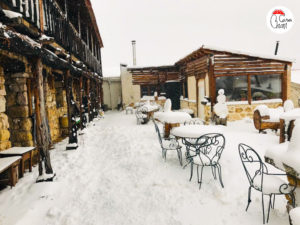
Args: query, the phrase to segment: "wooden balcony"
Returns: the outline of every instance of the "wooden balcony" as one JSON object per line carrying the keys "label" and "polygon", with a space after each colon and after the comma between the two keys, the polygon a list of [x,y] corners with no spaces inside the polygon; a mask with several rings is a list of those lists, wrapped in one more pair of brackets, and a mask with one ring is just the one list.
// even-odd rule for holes
{"label": "wooden balcony", "polygon": [[[100,76],[102,76],[101,56],[100,47],[97,45],[88,41],[89,45],[81,38],[79,33],[68,18],[64,12],[60,8],[56,1],[52,0],[42,0],[43,4],[43,28],[45,35],[49,36],[54,38],[55,42],[61,46],[66,51],[70,54],[74,56],[79,60],[83,62],[90,70],[96,73]],[[24,19],[29,24],[31,28],[35,28],[41,31],[39,7],[39,0],[3,0],[4,4],[8,6],[11,10],[22,14]]]}

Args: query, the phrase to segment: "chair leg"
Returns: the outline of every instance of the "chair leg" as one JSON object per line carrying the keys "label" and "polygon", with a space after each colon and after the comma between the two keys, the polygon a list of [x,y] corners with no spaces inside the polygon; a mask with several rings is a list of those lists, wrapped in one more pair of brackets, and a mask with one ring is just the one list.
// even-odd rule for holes
{"label": "chair leg", "polygon": [[295,208],[296,207],[295,204],[295,197],[294,193],[290,193],[289,195],[290,195],[292,203],[292,207]]}
{"label": "chair leg", "polygon": [[216,165],[218,170],[219,176],[219,180],[222,187],[223,189],[224,187],[224,183],[223,185],[222,177],[221,166],[218,164]]}
{"label": "chair leg", "polygon": [[262,203],[263,217],[263,224],[265,224],[265,216],[264,203],[264,195],[262,192]]}
{"label": "chair leg", "polygon": [[269,204],[268,209],[267,220],[267,224],[269,220],[269,215],[272,203],[272,195],[273,194],[269,195]]}
{"label": "chair leg", "polygon": [[249,186],[248,193],[248,205],[247,203],[246,211],[247,211],[251,202],[251,188],[253,187]]}
{"label": "chair leg", "polygon": [[193,174],[193,162],[191,162],[191,172],[189,181],[191,181]]}
{"label": "chair leg", "polygon": [[182,162],[182,154],[181,149],[177,149],[177,151],[179,162],[181,166],[183,165]]}
{"label": "chair leg", "polygon": [[201,166],[200,180],[199,183],[199,189],[201,189],[202,181],[203,174],[203,170],[204,166]]}
{"label": "chair leg", "polygon": [[273,210],[275,206],[275,193],[273,196],[273,204],[271,206]]}
{"label": "chair leg", "polygon": [[215,180],[217,179],[216,174],[216,170],[215,166],[211,166],[212,174]]}

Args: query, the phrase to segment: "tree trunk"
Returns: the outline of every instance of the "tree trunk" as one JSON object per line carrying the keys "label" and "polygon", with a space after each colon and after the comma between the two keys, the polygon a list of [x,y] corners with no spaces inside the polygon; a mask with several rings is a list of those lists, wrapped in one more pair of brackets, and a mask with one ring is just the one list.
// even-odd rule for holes
{"label": "tree trunk", "polygon": [[34,75],[36,82],[36,86],[34,91],[35,93],[36,105],[35,109],[36,115],[36,125],[37,133],[36,131],[37,146],[40,155],[39,166],[39,175],[43,175],[43,161],[46,174],[52,174],[53,170],[51,164],[50,156],[49,151],[49,147],[51,143],[50,133],[48,127],[48,121],[46,112],[43,80],[42,63],[40,58],[35,58],[32,65]]}

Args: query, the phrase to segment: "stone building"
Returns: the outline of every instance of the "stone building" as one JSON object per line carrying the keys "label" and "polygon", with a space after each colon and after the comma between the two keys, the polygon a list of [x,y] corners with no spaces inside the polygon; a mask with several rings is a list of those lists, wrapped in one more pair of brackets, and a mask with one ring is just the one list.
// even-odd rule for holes
{"label": "stone building", "polygon": [[36,138],[44,114],[46,118],[46,126],[49,131],[52,143],[60,140],[69,133],[72,110],[71,106],[76,104],[80,112],[77,116],[82,118],[84,111],[88,111],[90,121],[95,116],[94,112],[98,110],[103,100],[102,93],[102,78],[101,49],[103,45],[91,4],[89,0],[41,0],[23,1],[2,0],[0,4],[0,151],[13,146],[35,146]]}

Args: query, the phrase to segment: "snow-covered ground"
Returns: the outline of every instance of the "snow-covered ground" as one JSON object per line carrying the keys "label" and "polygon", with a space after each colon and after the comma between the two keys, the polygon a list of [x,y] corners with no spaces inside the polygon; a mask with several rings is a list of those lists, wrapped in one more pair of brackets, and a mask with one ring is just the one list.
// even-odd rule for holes
{"label": "snow-covered ground", "polygon": [[[213,180],[210,169],[204,170],[203,184],[200,191],[195,177],[189,182],[189,168],[184,169],[180,166],[175,152],[168,153],[166,163],[161,156],[161,151],[153,124],[141,125],[136,125],[135,115],[127,115],[123,112],[110,112],[105,115],[105,119],[95,122],[95,126],[89,126],[85,134],[79,137],[79,148],[74,151],[65,151],[66,141],[56,145],[55,150],[51,151],[52,163],[57,175],[55,182],[43,183],[34,183],[38,172],[36,166],[32,173],[26,173],[24,178],[20,179],[16,186],[12,188],[8,187],[0,192],[0,225],[154,225],[251,225],[262,224],[261,194],[255,191],[252,192],[252,202],[247,213],[245,211],[247,200],[247,193],[248,183],[239,158],[237,146],[241,142],[250,145],[263,156],[266,149],[273,145],[278,145],[279,137],[271,131],[267,134],[258,134],[253,125],[251,120],[246,120],[229,123],[224,132],[226,139],[226,146],[221,159],[225,189],[222,189],[218,181]],[[271,211],[269,225],[288,225],[288,217],[285,206],[287,200],[279,195],[276,199],[275,210]]]}

